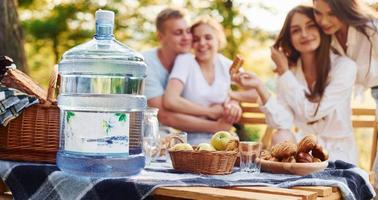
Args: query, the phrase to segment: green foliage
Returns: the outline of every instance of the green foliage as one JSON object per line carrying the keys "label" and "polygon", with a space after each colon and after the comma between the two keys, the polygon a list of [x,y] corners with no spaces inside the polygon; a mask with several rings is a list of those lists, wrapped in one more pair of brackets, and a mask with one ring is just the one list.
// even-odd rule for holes
{"label": "green foliage", "polygon": [[18,0],[18,6],[21,7],[28,7],[35,1],[33,0]]}
{"label": "green foliage", "polygon": [[241,125],[240,130],[238,132],[239,137],[241,141],[258,141],[260,137],[261,131],[260,127],[256,126],[245,125]]}
{"label": "green foliage", "polygon": [[[39,0],[19,0],[19,11],[23,28],[25,32],[26,48],[31,75],[36,80],[41,80],[42,85],[47,85],[47,80],[53,65],[58,63],[63,53],[73,47],[90,39],[94,32],[94,14],[97,9],[106,9],[113,10],[116,14],[116,18],[115,35],[117,39],[135,49],[141,51],[158,45],[155,32],[155,19],[158,12],[172,3],[172,1],[164,0],[142,0],[138,1],[134,0],[127,1],[117,0],[100,1],[90,0],[63,0],[59,1]],[[247,70],[252,70],[252,65],[263,66],[267,64],[266,58],[262,59],[258,56],[252,56],[251,52],[262,48],[266,48],[269,43],[264,42],[271,38],[270,35],[257,29],[251,29],[250,24],[246,16],[240,11],[252,6],[252,3],[242,1],[220,0],[212,1],[190,0],[185,0],[172,6],[185,7],[189,11],[191,19],[195,19],[198,15],[210,15],[220,22],[224,27],[227,39],[227,47],[221,51],[227,56],[232,59],[236,54],[241,54],[246,60],[245,65]],[[253,71],[258,73],[263,70],[254,67]]]}
{"label": "green foliage", "polygon": [[260,131],[261,131],[259,127],[248,127],[247,125],[246,130],[247,136],[250,142],[251,141],[258,141],[260,138]]}

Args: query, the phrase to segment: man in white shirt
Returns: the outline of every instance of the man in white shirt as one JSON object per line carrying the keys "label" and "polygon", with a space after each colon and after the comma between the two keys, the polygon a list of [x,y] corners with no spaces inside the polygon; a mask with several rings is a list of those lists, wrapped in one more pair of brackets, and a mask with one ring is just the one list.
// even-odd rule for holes
{"label": "man in white shirt", "polygon": [[145,94],[148,100],[148,106],[159,108],[158,116],[159,122],[164,125],[185,131],[192,132],[215,132],[221,130],[228,130],[231,128],[231,124],[226,123],[222,120],[214,121],[180,113],[172,112],[164,108],[162,101],[169,74],[171,72],[176,56],[182,53],[190,52],[192,38],[189,25],[185,18],[185,14],[182,10],[167,8],[159,13],[156,20],[157,36],[160,43],[159,47],[147,51],[143,53],[147,66],[147,76],[145,88]]}

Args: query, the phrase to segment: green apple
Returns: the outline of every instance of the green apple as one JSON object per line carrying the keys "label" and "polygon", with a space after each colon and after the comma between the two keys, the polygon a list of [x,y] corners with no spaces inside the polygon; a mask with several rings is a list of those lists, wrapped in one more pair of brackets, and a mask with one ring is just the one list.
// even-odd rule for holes
{"label": "green apple", "polygon": [[223,151],[226,150],[227,146],[227,145],[230,141],[234,139],[232,135],[229,132],[225,131],[219,131],[215,133],[214,134],[212,137],[210,142],[213,147],[217,150],[219,151]]}
{"label": "green apple", "polygon": [[196,150],[199,151],[216,151],[216,150],[211,144],[207,143],[201,143],[198,145],[197,146]]}
{"label": "green apple", "polygon": [[193,150],[193,148],[190,144],[186,143],[178,143],[180,144],[175,144],[174,146],[169,149],[173,151],[189,150]]}

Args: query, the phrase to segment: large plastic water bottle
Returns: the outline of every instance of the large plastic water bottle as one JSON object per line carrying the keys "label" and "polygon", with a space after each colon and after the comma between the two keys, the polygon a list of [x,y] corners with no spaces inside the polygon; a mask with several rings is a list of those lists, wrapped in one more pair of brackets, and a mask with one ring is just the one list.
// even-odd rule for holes
{"label": "large plastic water bottle", "polygon": [[59,65],[59,73],[61,77],[60,88],[60,94],[58,98],[58,105],[61,111],[60,149],[57,155],[57,166],[65,172],[82,175],[97,176],[120,176],[136,174],[144,167],[144,157],[142,151],[142,126],[143,114],[147,106],[146,99],[143,93],[144,79],[146,75],[146,66],[141,55],[114,39],[113,35],[114,19],[114,12],[99,9],[96,13],[96,34],[92,40],[68,50],[64,55]]}

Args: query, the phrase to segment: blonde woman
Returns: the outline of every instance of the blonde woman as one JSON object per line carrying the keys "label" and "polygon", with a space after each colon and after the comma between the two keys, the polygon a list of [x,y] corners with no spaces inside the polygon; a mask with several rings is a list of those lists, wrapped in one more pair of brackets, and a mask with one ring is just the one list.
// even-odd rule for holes
{"label": "blonde woman", "polygon": [[[217,52],[225,45],[225,37],[222,26],[212,18],[206,17],[200,19],[190,27],[193,38],[192,48],[194,52],[194,55],[190,53],[180,55],[176,58],[174,66],[169,78],[163,101],[165,107],[174,111],[197,116],[214,120],[218,120],[225,121],[231,124],[237,122],[241,116],[241,109],[237,102],[228,100],[228,94],[230,87],[230,81],[229,69],[232,61]],[[188,133],[188,139],[189,143],[196,144],[209,141],[213,133],[193,133]]]}

